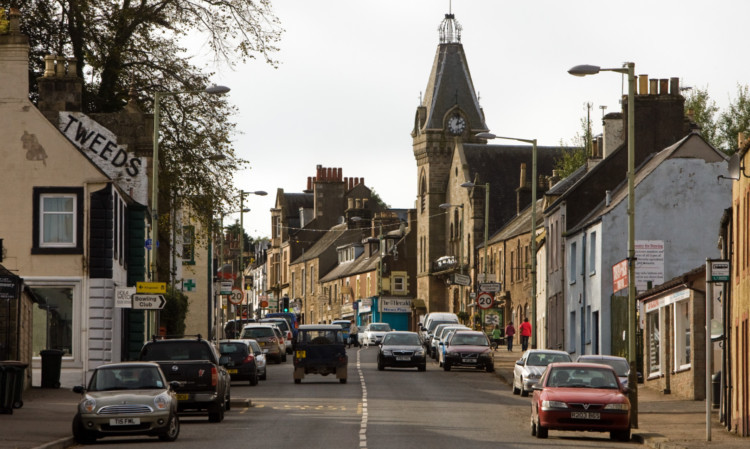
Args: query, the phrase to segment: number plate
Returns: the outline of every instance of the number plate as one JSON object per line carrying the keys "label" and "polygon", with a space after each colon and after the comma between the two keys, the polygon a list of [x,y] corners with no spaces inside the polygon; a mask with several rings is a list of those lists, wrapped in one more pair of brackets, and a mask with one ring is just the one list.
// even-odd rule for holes
{"label": "number plate", "polygon": [[189,394],[176,394],[176,398],[180,401],[188,400],[189,398]]}
{"label": "number plate", "polygon": [[477,359],[475,358],[463,358],[462,361],[462,363],[477,363]]}
{"label": "number plate", "polygon": [[301,359],[306,358],[306,351],[302,350],[298,350],[297,352],[296,350],[296,358]]}
{"label": "number plate", "polygon": [[410,361],[411,359],[411,357],[409,356],[396,356],[396,360],[399,361]]}
{"label": "number plate", "polygon": [[110,419],[110,425],[115,426],[122,426],[139,425],[140,423],[140,418],[139,418],[133,417],[135,418],[114,418]]}
{"label": "number plate", "polygon": [[600,413],[596,412],[571,412],[571,418],[574,419],[580,419],[599,420],[600,418]]}
{"label": "number plate", "polygon": [[236,374],[238,373],[238,369],[229,369],[227,370],[229,374]]}

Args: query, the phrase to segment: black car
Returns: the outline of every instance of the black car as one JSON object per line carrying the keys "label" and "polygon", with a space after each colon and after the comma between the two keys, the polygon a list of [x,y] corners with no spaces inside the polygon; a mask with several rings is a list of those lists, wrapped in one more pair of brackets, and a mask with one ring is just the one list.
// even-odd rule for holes
{"label": "black car", "polygon": [[393,331],[385,334],[380,347],[377,360],[378,365],[378,370],[383,370],[387,367],[415,367],[420,371],[426,371],[426,361],[425,352],[418,334],[414,332],[398,331]]}
{"label": "black car", "polygon": [[232,381],[239,380],[247,380],[251,386],[257,385],[260,377],[259,369],[252,349],[246,340],[221,340],[219,343],[220,352],[222,356],[227,356],[230,360],[226,366],[227,371],[230,375]]}
{"label": "black car", "polygon": [[322,325],[300,325],[294,341],[293,361],[294,369],[293,377],[296,384],[300,383],[306,374],[317,374],[325,376],[332,374],[342,383],[347,383],[348,357],[346,353],[346,343],[343,337],[343,329],[338,325]]}

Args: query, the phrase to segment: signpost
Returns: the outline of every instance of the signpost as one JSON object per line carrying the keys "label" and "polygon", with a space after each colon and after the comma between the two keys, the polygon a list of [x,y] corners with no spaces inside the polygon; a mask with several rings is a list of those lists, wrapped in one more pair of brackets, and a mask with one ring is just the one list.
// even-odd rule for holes
{"label": "signpost", "polygon": [[233,304],[234,305],[238,305],[242,303],[243,299],[243,293],[241,289],[233,289],[229,297],[229,302]]}
{"label": "signpost", "polygon": [[457,273],[453,275],[453,281],[456,285],[469,286],[471,285],[471,280],[470,276]]}
{"label": "signpost", "polygon": [[221,281],[220,294],[221,295],[231,295],[232,293],[233,282],[231,281]]}
{"label": "signpost", "polygon": [[501,288],[501,283],[492,282],[488,282],[486,283],[480,283],[479,286],[479,291],[482,292],[488,292],[495,293],[500,292]]}
{"label": "signpost", "polygon": [[491,308],[494,303],[494,298],[492,292],[483,292],[478,293],[477,300],[477,306],[482,309],[487,309]]}
{"label": "signpost", "polygon": [[162,309],[166,303],[166,301],[163,295],[137,294],[132,296],[132,309],[141,310],[153,310]]}
{"label": "signpost", "polygon": [[132,296],[136,294],[136,287],[117,287],[115,290],[115,308],[132,308]]}
{"label": "signpost", "polygon": [[166,282],[136,282],[136,289],[137,293],[148,294],[166,294]]}

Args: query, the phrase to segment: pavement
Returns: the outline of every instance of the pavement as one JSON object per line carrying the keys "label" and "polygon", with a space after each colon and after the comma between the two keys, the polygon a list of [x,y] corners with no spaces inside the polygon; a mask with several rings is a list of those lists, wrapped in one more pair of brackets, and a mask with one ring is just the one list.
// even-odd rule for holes
{"label": "pavement", "polygon": [[[740,448],[750,447],[750,438],[742,438],[728,432],[718,420],[718,409],[711,409],[711,441],[707,441],[705,402],[680,399],[638,384],[639,407],[638,428],[632,430],[633,442],[655,449]],[[0,449],[64,449],[75,445],[72,435],[71,424],[80,395],[66,388],[54,389],[45,389],[34,387],[23,392],[23,406],[9,414],[0,414]],[[514,362],[521,356],[520,349],[510,353],[503,347],[495,351],[496,374],[501,384],[500,388],[511,388]],[[248,406],[249,399],[232,399],[232,407]]]}

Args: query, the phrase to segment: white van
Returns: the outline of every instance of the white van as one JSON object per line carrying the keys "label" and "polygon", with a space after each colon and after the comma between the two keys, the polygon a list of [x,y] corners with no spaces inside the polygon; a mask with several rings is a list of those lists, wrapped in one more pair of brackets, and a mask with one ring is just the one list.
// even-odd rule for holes
{"label": "white van", "polygon": [[428,314],[425,319],[424,325],[421,330],[422,340],[428,350],[431,346],[431,339],[436,327],[440,324],[446,324],[459,323],[459,319],[455,313],[441,312],[434,312]]}

